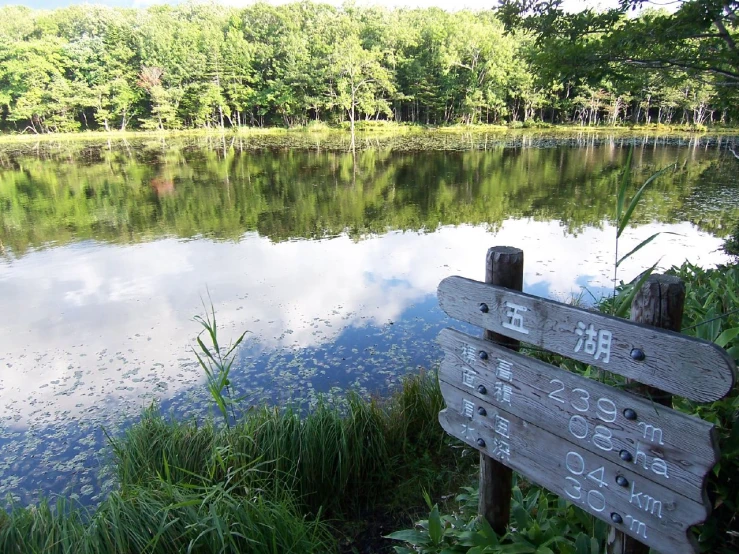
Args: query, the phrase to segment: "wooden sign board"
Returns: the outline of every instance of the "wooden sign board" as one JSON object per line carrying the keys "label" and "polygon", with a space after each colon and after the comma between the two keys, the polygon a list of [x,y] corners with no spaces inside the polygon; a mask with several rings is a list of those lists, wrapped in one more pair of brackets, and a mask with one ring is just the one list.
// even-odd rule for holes
{"label": "wooden sign board", "polygon": [[[552,439],[550,433],[506,411],[472,397],[461,390],[443,383],[442,389],[448,408],[439,413],[439,421],[447,432],[499,461],[536,483],[572,502],[586,511],[665,554],[694,554],[697,545],[692,537],[688,535],[689,527],[704,520],[707,515],[705,507],[641,477],[628,469],[597,456],[568,441]],[[473,402],[473,416],[467,416],[467,402]],[[487,413],[483,416],[478,413],[481,407]]]}
{"label": "wooden sign board", "polygon": [[723,349],[713,344],[676,333],[642,325],[504,288],[459,277],[449,277],[441,282],[438,289],[439,302],[443,310],[451,317],[465,321],[499,334],[519,340],[626,377],[656,388],[699,402],[705,402],[720,399],[731,391],[735,381],[735,364]]}
{"label": "wooden sign board", "polygon": [[440,381],[463,392],[467,402],[486,402],[517,416],[551,434],[545,442],[552,443],[559,438],[575,444],[577,448],[624,468],[660,487],[665,487],[685,498],[701,504],[707,503],[704,483],[707,474],[719,459],[714,428],[712,424],[595,381],[454,330],[445,328],[437,338],[445,354],[439,373]]}

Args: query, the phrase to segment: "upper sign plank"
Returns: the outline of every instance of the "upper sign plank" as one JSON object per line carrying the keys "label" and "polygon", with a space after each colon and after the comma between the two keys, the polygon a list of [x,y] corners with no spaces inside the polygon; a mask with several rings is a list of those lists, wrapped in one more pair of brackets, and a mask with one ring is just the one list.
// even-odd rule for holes
{"label": "upper sign plank", "polygon": [[667,392],[700,402],[714,401],[728,394],[734,385],[736,368],[734,362],[723,349],[711,343],[676,333],[585,310],[520,292],[459,277],[448,277],[439,284],[438,293],[440,306],[450,316],[492,331],[601,368]]}

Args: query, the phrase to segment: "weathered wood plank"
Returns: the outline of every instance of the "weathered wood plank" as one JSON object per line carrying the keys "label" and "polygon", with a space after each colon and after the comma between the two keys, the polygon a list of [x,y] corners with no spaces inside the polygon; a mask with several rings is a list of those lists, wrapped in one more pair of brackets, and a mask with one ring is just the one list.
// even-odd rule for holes
{"label": "weathered wood plank", "polygon": [[[488,521],[495,532],[501,535],[505,533],[510,520],[510,509],[512,493],[512,470],[480,451],[479,492],[478,512]],[[486,256],[485,273],[485,283],[521,291],[523,283],[524,252],[516,247],[497,246],[488,249]],[[518,350],[520,342],[485,329],[483,335],[484,339],[497,342],[507,348]]]}
{"label": "weathered wood plank", "polygon": [[607,370],[656,388],[693,400],[703,402],[716,400],[726,395],[734,386],[736,366],[724,350],[711,343],[676,333],[639,324],[503,288],[459,277],[448,277],[441,282],[438,289],[439,303],[443,310],[452,317]]}
{"label": "weathered wood plank", "polygon": [[[703,522],[707,515],[706,508],[607,460],[593,454],[568,441],[552,438],[550,433],[506,411],[468,395],[459,389],[443,382],[442,389],[448,408],[439,413],[439,421],[446,431],[469,445],[494,457],[532,481],[569,500],[588,512],[665,554],[693,554],[698,551],[695,541],[688,533],[689,526]],[[473,416],[467,417],[468,407],[466,402],[473,402]]]}
{"label": "weathered wood plank", "polygon": [[[548,364],[451,329],[444,329],[437,338],[445,354],[439,373],[440,381],[466,391],[470,396],[502,408],[555,435],[550,440],[566,439],[589,451],[699,503],[706,503],[705,478],[719,458],[714,428],[712,424]],[[624,462],[621,457],[623,450],[632,456],[631,462]]]}
{"label": "weathered wood plank", "polygon": [[[630,320],[636,322],[673,331],[680,332],[682,323],[683,312],[685,297],[685,283],[676,276],[654,274],[649,277],[639,290],[632,302]],[[610,527],[606,545],[606,554],[649,554],[649,547],[614,528]],[[668,407],[672,407],[672,396],[658,389],[627,380],[630,392],[648,398],[652,401]]]}

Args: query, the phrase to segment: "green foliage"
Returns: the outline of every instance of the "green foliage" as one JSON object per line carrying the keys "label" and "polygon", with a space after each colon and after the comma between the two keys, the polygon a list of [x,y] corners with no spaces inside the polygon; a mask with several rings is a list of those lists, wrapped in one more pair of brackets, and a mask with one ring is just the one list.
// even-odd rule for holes
{"label": "green foliage", "polygon": [[167,474],[171,482],[192,485],[219,483],[228,476],[229,468],[253,467],[256,471],[244,473],[240,487],[255,487],[254,479],[266,478],[275,488],[293,491],[303,507],[314,513],[325,511],[339,513],[365,508],[377,502],[392,504],[396,495],[387,491],[398,489],[405,502],[423,488],[439,493],[449,478],[449,468],[457,466],[444,434],[436,419],[444,403],[434,374],[422,374],[404,380],[402,388],[385,402],[362,399],[351,392],[343,402],[323,400],[305,415],[294,408],[252,408],[233,427],[219,429],[211,423],[179,422],[166,419],[155,410],[145,412],[140,423],[128,430],[124,438],[115,442],[115,463],[121,487],[142,486]]}
{"label": "green foliage", "polygon": [[[541,2],[511,0],[500,10],[444,12],[438,9],[389,10],[383,8],[296,3],[274,6],[258,3],[244,8],[186,3],[135,10],[100,7],[84,10],[76,6],[49,11],[21,10],[13,6],[0,8],[0,129],[11,132],[43,133],[136,128],[157,131],[178,129],[264,126],[299,127],[315,120],[335,124],[383,120],[440,125],[508,124],[513,128],[539,126],[543,121],[595,125],[624,125],[631,121],[701,130],[709,123],[726,123],[737,118],[736,91],[721,84],[738,78],[734,49],[736,20],[715,1],[689,0],[673,15],[649,11],[630,19],[618,10],[565,17],[562,13],[545,13],[524,25],[545,38],[535,42],[529,32],[506,32],[502,23],[521,22],[520,13],[529,3],[541,8]],[[715,14],[717,20],[706,21],[705,13]]]}
{"label": "green foliage", "polygon": [[[603,11],[585,10],[574,13],[560,9],[562,1],[524,0],[500,0],[499,14],[509,29],[524,29],[534,33],[541,48],[559,53],[565,48],[570,58],[564,62],[567,68],[579,67],[587,74],[615,81],[637,77],[649,81],[668,82],[681,79],[706,81],[720,87],[735,87],[739,81],[739,63],[735,40],[739,29],[736,16],[739,6],[737,1],[687,0],[679,3],[676,9],[662,10],[663,3],[638,0],[623,0]],[[628,17],[637,8],[647,8],[635,17]],[[685,95],[700,95],[687,89]]]}
{"label": "green foliage", "polygon": [[325,524],[318,519],[301,516],[293,499],[287,495],[266,495],[257,490],[243,490],[233,484],[241,479],[231,478],[209,486],[188,487],[175,485],[161,479],[144,487],[129,487],[123,492],[113,492],[91,515],[60,498],[53,507],[44,501],[37,507],[15,508],[8,514],[0,514],[0,551],[10,553],[78,554],[134,552],[153,554],[178,554],[184,552],[205,552],[271,554],[290,552],[326,553],[335,551],[335,544]]}
{"label": "green foliage", "polygon": [[441,514],[437,505],[432,506],[428,519],[419,521],[414,528],[391,533],[388,538],[405,542],[414,548],[395,546],[396,553],[448,554],[455,553],[480,554],[552,554],[556,552],[564,554],[598,554],[603,551],[607,532],[607,525],[594,519],[569,503],[541,489],[517,480],[512,490],[511,514],[512,520],[510,529],[502,536],[497,535],[486,520],[477,515],[478,491],[475,487],[465,487],[462,493],[457,496],[458,510],[450,514]]}
{"label": "green foliage", "polygon": [[726,240],[723,246],[723,250],[728,254],[735,257],[739,257],[739,224],[737,224],[732,231],[730,235]]}
{"label": "green foliage", "polygon": [[[739,537],[736,533],[739,509],[739,386],[735,386],[734,390],[726,397],[716,402],[701,405],[682,399],[676,399],[675,407],[687,413],[694,414],[716,425],[721,458],[708,478],[707,486],[713,509],[710,517],[700,530],[700,541],[709,552],[735,552],[739,546]],[[711,270],[705,270],[688,263],[669,271],[686,282],[686,298],[682,332],[716,343],[726,349],[729,355],[739,364],[739,264]]]}

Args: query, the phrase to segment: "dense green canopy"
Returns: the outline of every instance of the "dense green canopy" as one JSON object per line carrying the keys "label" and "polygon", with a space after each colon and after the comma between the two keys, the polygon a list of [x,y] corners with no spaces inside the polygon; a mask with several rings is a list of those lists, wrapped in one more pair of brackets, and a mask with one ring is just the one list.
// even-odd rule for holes
{"label": "dense green canopy", "polygon": [[[36,133],[90,129],[171,129],[190,127],[256,125],[302,125],[314,120],[336,123],[365,119],[387,119],[425,124],[571,122],[593,124],[631,121],[697,125],[733,119],[739,115],[734,88],[723,86],[737,75],[733,21],[727,18],[727,37],[673,36],[670,16],[649,10],[633,21],[616,11],[597,16],[589,12],[572,18],[554,17],[548,12],[522,29],[518,3],[503,10],[446,12],[436,8],[391,10],[304,2],[277,6],[258,3],[243,9],[210,4],[157,5],[144,10],[106,8],[88,5],[45,11],[14,6],[0,8],[0,130]],[[693,0],[683,5],[686,22],[692,9],[721,3]],[[714,59],[714,69],[702,71],[686,66],[687,58],[700,65]],[[678,64],[657,56],[669,50],[684,61]]]}
{"label": "dense green canopy", "polygon": [[[678,0],[668,3],[643,0],[619,0],[618,6],[601,12],[587,10],[577,13],[566,13],[562,8],[563,0],[501,0],[499,13],[508,28],[524,28],[535,32],[540,46],[561,51],[563,41],[569,42],[578,63],[588,65],[591,72],[598,64],[602,71],[618,73],[638,67],[651,69],[656,73],[679,79],[686,75],[726,87],[739,87],[739,51],[736,44],[739,28],[739,1],[715,0]],[[638,8],[647,8],[637,17],[625,17]],[[675,8],[670,11],[651,9],[655,7],[668,6]]]}

